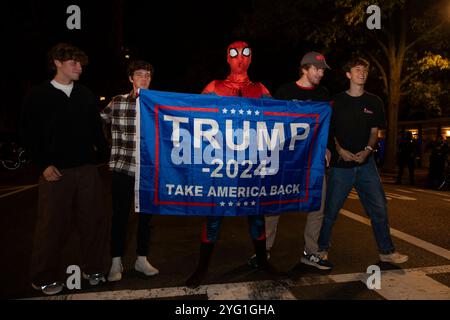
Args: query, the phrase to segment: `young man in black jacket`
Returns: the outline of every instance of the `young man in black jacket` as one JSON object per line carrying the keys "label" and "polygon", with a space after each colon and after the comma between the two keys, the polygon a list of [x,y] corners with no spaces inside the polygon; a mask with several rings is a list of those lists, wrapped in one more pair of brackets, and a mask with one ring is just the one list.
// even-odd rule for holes
{"label": "young man in black jacket", "polygon": [[99,160],[106,160],[107,147],[94,94],[88,88],[75,83],[81,75],[83,66],[87,64],[87,56],[79,49],[67,44],[57,44],[49,53],[49,64],[55,75],[52,81],[48,81],[34,88],[25,99],[22,116],[22,140],[29,151],[33,161],[42,171],[39,182],[38,218],[35,233],[34,246],[31,269],[33,288],[49,295],[58,293],[63,289],[66,267],[61,265],[62,255],[71,224],[77,225],[81,240],[83,277],[93,286],[104,280],[105,262],[103,257],[107,244],[107,216],[103,206],[103,198],[101,181],[95,163]]}

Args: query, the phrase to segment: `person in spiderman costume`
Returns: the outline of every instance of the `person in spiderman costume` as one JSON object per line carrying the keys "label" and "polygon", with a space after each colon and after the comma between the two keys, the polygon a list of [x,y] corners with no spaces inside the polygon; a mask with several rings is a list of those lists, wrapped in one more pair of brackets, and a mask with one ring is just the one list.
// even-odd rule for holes
{"label": "person in spiderman costume", "polygon": [[[250,81],[247,73],[252,57],[252,50],[246,42],[241,41],[237,41],[230,44],[227,49],[227,61],[230,66],[231,71],[228,77],[224,80],[215,80],[209,83],[201,94],[212,94],[220,96],[234,96],[250,98],[258,98],[271,97],[270,93],[262,83]],[[186,285],[191,288],[198,287],[206,276],[213,249],[218,239],[219,233],[223,218],[222,216],[208,216],[206,221],[203,225],[200,250],[200,255],[197,267],[195,271],[186,282]],[[253,241],[257,258],[259,269],[268,271],[271,273],[277,273],[267,262],[266,249],[265,223],[263,215],[253,215],[248,217],[250,235]]]}

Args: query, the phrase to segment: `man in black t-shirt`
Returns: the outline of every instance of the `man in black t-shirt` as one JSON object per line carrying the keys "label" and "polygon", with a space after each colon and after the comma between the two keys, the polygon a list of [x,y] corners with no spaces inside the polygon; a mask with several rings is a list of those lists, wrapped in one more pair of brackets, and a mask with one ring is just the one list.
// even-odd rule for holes
{"label": "man in black t-shirt", "polygon": [[[277,91],[275,95],[276,99],[284,100],[303,101],[329,101],[330,97],[327,89],[319,84],[324,75],[325,69],[329,69],[324,57],[321,53],[315,52],[308,52],[303,57],[300,64],[300,77],[297,81],[288,83],[281,86]],[[304,250],[301,258],[301,262],[323,270],[329,270],[333,266],[327,261],[322,259],[317,253],[319,250],[317,243],[322,223],[326,190],[325,180],[324,178],[322,189],[322,202],[319,210],[308,213],[307,220],[304,231]],[[266,249],[268,258],[270,258],[270,251],[273,245],[277,230],[277,226],[279,221],[279,215],[265,216],[266,240]],[[250,258],[249,263],[252,267],[257,267],[256,255]]]}
{"label": "man in black t-shirt", "polygon": [[387,212],[387,205],[384,192],[372,154],[377,138],[379,128],[384,127],[385,121],[382,100],[378,97],[363,90],[368,76],[369,64],[365,59],[357,58],[347,63],[344,68],[346,75],[350,82],[350,89],[335,96],[333,106],[333,112],[330,125],[328,147],[332,152],[328,184],[324,218],[318,243],[320,250],[319,254],[324,260],[328,260],[328,251],[330,247],[331,233],[339,211],[342,207],[352,187],[356,189],[366,213],[370,218],[372,227],[379,251],[380,260],[384,262],[397,263],[403,263],[408,260],[408,256],[398,253],[395,249],[390,234]]}

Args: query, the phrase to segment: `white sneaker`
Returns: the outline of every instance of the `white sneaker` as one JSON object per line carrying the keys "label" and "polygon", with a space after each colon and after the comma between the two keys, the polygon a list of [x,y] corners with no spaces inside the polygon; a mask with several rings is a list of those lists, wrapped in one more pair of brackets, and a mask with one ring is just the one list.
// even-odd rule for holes
{"label": "white sneaker", "polygon": [[379,254],[380,259],[383,263],[384,262],[399,264],[404,263],[409,260],[407,255],[400,254],[400,253],[396,251],[390,254]]}
{"label": "white sneaker", "polygon": [[136,271],[144,273],[147,276],[153,276],[158,274],[159,272],[159,270],[152,266],[147,259],[147,257],[143,256],[138,256],[138,257],[135,263],[135,269]]}
{"label": "white sneaker", "polygon": [[112,259],[112,263],[111,268],[108,275],[108,281],[111,282],[120,281],[122,278],[123,267],[121,262],[121,258],[119,257],[115,257]]}

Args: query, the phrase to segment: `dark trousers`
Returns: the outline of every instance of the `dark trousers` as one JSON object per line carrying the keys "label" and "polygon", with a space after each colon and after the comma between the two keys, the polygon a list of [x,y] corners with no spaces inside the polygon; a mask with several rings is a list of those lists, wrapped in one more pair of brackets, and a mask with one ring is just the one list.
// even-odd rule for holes
{"label": "dark trousers", "polygon": [[[216,243],[219,237],[221,227],[223,220],[224,216],[208,216],[203,226],[201,242],[206,243]],[[266,240],[265,231],[265,221],[263,215],[249,215],[248,217],[249,233],[253,241],[254,240]]]}
{"label": "dark trousers", "polygon": [[430,156],[429,168],[428,183],[428,187],[435,189],[437,189],[441,184],[444,180],[445,176],[445,165],[446,161],[444,157],[436,157]]}
{"label": "dark trousers", "polygon": [[401,183],[404,170],[405,166],[408,166],[410,184],[414,186],[415,179],[414,179],[415,159],[413,158],[402,158],[404,159],[399,159],[399,169],[396,183]]}
{"label": "dark trousers", "polygon": [[[111,253],[112,257],[124,257],[127,230],[129,215],[134,199],[134,187],[135,181],[134,177],[126,174],[113,171],[112,176],[112,201],[113,209],[111,235]],[[137,236],[137,255],[142,256],[147,256],[149,247],[150,229],[150,222],[152,215],[148,214],[138,213],[139,217]]]}
{"label": "dark trousers", "polygon": [[35,285],[43,285],[55,282],[65,282],[67,266],[62,266],[62,252],[69,239],[70,230],[73,226],[77,226],[80,235],[82,256],[81,267],[86,274],[105,272],[104,254],[107,247],[107,216],[104,205],[103,188],[97,168],[92,164],[61,171],[62,175],[60,181],[48,182],[41,176],[39,183],[38,217],[35,232],[31,271],[32,280]]}

